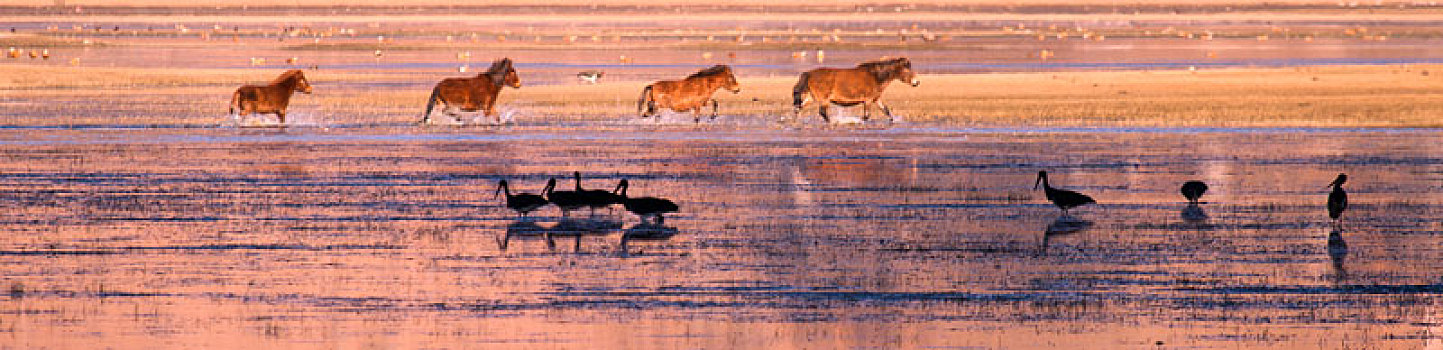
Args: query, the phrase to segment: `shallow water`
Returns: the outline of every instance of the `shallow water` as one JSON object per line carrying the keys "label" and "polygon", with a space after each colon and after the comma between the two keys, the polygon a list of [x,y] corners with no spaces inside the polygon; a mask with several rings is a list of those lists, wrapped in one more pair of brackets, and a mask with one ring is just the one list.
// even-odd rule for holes
{"label": "shallow water", "polygon": [[[1093,348],[1420,348],[1439,345],[1437,311],[1443,278],[1439,138],[1436,130],[1108,130],[1062,129],[712,130],[607,128],[584,132],[523,125],[498,128],[373,127],[264,129],[32,129],[4,131],[0,157],[0,288],[0,327],[7,344],[23,348],[110,345],[121,347],[319,347],[726,348],[847,347],[1034,348],[1077,345]],[[529,192],[580,170],[586,187],[611,189],[622,177],[631,181],[630,195],[670,197],[683,208],[660,225],[644,225],[619,209],[563,218],[553,207],[520,221],[491,197],[497,179]],[[1075,209],[1067,220],[1032,187],[1037,170],[1049,170],[1054,185],[1091,194],[1102,204]],[[1346,171],[1353,203],[1340,230],[1331,228],[1323,207],[1330,179]],[[1183,181],[1197,179],[1213,187],[1200,207],[1189,208],[1176,190]]]}

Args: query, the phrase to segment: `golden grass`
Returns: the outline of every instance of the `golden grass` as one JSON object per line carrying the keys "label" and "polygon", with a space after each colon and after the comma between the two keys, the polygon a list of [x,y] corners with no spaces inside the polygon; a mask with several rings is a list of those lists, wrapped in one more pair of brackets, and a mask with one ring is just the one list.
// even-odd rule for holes
{"label": "golden grass", "polygon": [[[1071,72],[943,75],[922,75],[919,88],[893,83],[883,98],[898,114],[911,121],[960,126],[1151,127],[1443,127],[1443,66],[1349,66],[1293,69],[1241,69],[1186,71]],[[164,70],[51,67],[0,65],[0,98],[39,102],[63,96],[118,100],[139,99],[176,104],[176,110],[222,110],[236,85],[266,81],[279,70]],[[526,86],[502,91],[500,109],[519,109],[527,120],[616,120],[636,117],[636,101],[644,81],[610,81],[597,85]],[[348,122],[394,123],[415,121],[429,92],[425,89],[379,89],[367,87],[328,91],[322,88],[293,101],[293,111],[319,111]],[[743,76],[743,93],[717,92],[723,114],[754,118],[776,119],[791,114],[790,91],[795,78],[754,78]],[[412,76],[319,71],[307,73],[313,82],[418,79]],[[127,115],[137,122],[214,124],[221,115],[158,115]],[[71,122],[111,122],[113,116],[102,110],[77,111]],[[815,107],[803,111],[804,120],[817,121]],[[860,115],[854,106],[843,113]]]}

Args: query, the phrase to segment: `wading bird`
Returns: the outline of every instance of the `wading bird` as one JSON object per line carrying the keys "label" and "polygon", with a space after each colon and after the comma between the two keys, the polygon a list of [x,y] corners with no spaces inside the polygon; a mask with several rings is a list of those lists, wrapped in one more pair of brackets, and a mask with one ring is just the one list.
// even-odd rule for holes
{"label": "wading bird", "polygon": [[575,191],[555,191],[556,179],[552,178],[548,182],[543,192],[547,200],[558,207],[562,212],[563,216],[569,216],[569,211],[581,208],[586,205],[579,199],[579,193]]}
{"label": "wading bird", "polygon": [[1342,215],[1347,207],[1347,193],[1341,186],[1347,181],[1347,174],[1340,173],[1329,186],[1332,190],[1328,198],[1327,206],[1330,217],[1335,224],[1339,223]]}
{"label": "wading bird", "polygon": [[1064,215],[1068,215],[1068,209],[1091,203],[1097,203],[1090,197],[1080,193],[1068,190],[1054,188],[1049,185],[1046,171],[1039,171],[1037,179],[1034,186],[1034,191],[1040,186],[1044,191],[1047,199],[1062,210]]}
{"label": "wading bird", "polygon": [[[587,190],[582,187],[581,182],[581,177],[579,172],[574,172],[575,184],[575,190],[580,201],[594,212],[596,209],[607,208],[613,204],[621,203],[622,197],[613,191],[597,190]],[[622,189],[619,183],[617,190]]]}
{"label": "wading bird", "polygon": [[661,198],[651,197],[628,198],[626,193],[629,186],[628,180],[624,179],[618,185],[617,190],[625,209],[639,216],[645,225],[647,217],[654,217],[654,224],[661,225],[664,221],[663,213],[676,212],[680,209],[673,201]]}
{"label": "wading bird", "polygon": [[1182,185],[1180,192],[1189,202],[1195,204],[1199,202],[1199,198],[1208,191],[1208,186],[1204,183],[1200,181],[1188,181]]}
{"label": "wading bird", "polygon": [[[512,194],[506,180],[501,180],[493,197],[494,199],[504,192],[506,196],[506,206],[512,210],[517,212],[519,216],[524,217],[530,212],[542,208],[550,202],[540,195],[525,193]],[[543,192],[551,188],[548,186]]]}

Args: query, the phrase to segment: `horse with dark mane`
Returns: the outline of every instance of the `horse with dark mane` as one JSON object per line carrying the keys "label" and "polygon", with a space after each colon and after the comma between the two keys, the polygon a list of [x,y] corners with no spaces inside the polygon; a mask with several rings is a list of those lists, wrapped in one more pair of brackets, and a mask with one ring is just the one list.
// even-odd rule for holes
{"label": "horse with dark mane", "polygon": [[312,93],[312,88],[301,70],[288,70],[279,76],[267,85],[245,85],[239,88],[234,92],[230,105],[230,113],[234,115],[239,107],[241,116],[248,115],[252,113],[263,114],[276,114],[281,125],[285,125],[285,116],[288,105],[293,92]]}
{"label": "horse with dark mane", "polygon": [[831,122],[826,110],[830,103],[845,107],[863,104],[863,120],[869,119],[870,104],[876,104],[892,122],[893,118],[890,109],[879,101],[882,93],[892,80],[908,83],[915,87],[920,83],[911,69],[911,62],[906,58],[894,58],[862,63],[853,68],[842,69],[834,68],[819,68],[803,73],[793,90],[794,106],[794,118],[811,102],[815,101],[819,103],[819,114],[825,121]]}
{"label": "horse with dark mane", "polygon": [[430,123],[430,116],[435,105],[438,100],[444,104],[443,113],[460,121],[460,117],[456,113],[456,109],[467,112],[475,112],[484,109],[484,116],[493,116],[497,97],[504,86],[509,86],[515,88],[521,87],[521,82],[509,57],[494,62],[487,71],[470,78],[445,78],[435,86],[428,100],[421,123]]}
{"label": "horse with dark mane", "polygon": [[638,102],[638,110],[642,118],[656,115],[658,107],[667,108],[677,112],[692,111],[695,123],[700,121],[701,108],[710,103],[713,109],[711,117],[714,121],[718,113],[718,102],[711,97],[717,89],[724,88],[734,93],[740,93],[740,88],[730,67],[726,65],[718,65],[697,72],[681,80],[658,81],[646,86],[643,90]]}

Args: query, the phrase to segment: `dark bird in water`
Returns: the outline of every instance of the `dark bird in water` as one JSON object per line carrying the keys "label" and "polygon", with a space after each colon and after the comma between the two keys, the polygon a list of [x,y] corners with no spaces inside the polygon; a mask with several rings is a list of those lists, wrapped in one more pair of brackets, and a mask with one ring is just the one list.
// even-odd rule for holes
{"label": "dark bird in water", "polygon": [[504,192],[506,196],[506,206],[515,211],[522,217],[526,216],[529,212],[534,211],[543,207],[549,203],[548,200],[539,195],[527,193],[512,194],[506,180],[501,180],[493,197],[494,199]]}
{"label": "dark bird in water", "polygon": [[1040,186],[1044,191],[1047,199],[1062,210],[1064,215],[1068,215],[1068,210],[1072,208],[1091,203],[1096,203],[1091,197],[1074,191],[1054,188],[1049,185],[1046,171],[1039,171],[1037,179],[1034,186],[1034,190]]}
{"label": "dark bird in water", "polygon": [[1205,194],[1209,187],[1204,183],[1200,181],[1188,181],[1181,186],[1180,193],[1191,203],[1196,204],[1201,196]]}
{"label": "dark bird in water", "polygon": [[617,190],[610,191],[602,190],[587,190],[582,187],[581,182],[581,177],[579,172],[574,172],[575,182],[575,190],[579,198],[585,206],[590,207],[593,211],[596,209],[607,208],[614,204],[621,203],[623,197],[616,193],[622,186],[618,184]]}
{"label": "dark bird in water", "polygon": [[556,205],[562,212],[563,216],[567,216],[571,210],[579,209],[586,205],[581,200],[578,192],[572,191],[555,191],[556,179],[552,177],[549,181],[543,192],[547,200]]}
{"label": "dark bird in water", "polygon": [[1341,187],[1347,181],[1347,175],[1340,173],[1329,186],[1333,189],[1328,198],[1327,206],[1330,218],[1336,223],[1339,221],[1348,204],[1346,191]]}
{"label": "dark bird in water", "polygon": [[663,198],[649,197],[641,197],[633,198],[627,197],[627,190],[629,187],[629,182],[624,178],[618,185],[617,189],[622,200],[622,203],[625,209],[639,216],[644,224],[648,216],[654,217],[655,224],[659,225],[664,222],[663,213],[676,212],[679,210],[679,206],[672,201]]}

